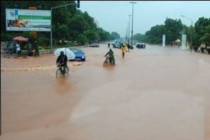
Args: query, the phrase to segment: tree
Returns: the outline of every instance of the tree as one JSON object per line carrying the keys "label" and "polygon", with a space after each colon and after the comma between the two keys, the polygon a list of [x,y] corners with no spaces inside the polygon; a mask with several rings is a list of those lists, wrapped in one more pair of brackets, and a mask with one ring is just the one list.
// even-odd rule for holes
{"label": "tree", "polygon": [[97,27],[97,26],[94,21],[94,18],[90,16],[88,16],[90,15],[86,12],[85,11],[83,15],[85,19],[88,24],[87,30],[88,29],[96,29]]}
{"label": "tree", "polygon": [[[53,29],[54,39],[59,38],[61,38],[60,34],[61,35],[66,37],[67,36],[66,32],[65,34],[62,33],[64,29],[64,28],[68,21],[74,14],[76,10],[74,1],[18,1],[20,2],[14,1],[1,1],[1,33],[4,35],[1,35],[1,40],[9,39],[10,40],[14,37],[18,35],[22,35],[22,36],[26,35],[33,39],[34,38],[32,34],[29,34],[25,32],[18,32],[16,31],[6,32],[5,17],[5,9],[8,8],[15,9],[13,8],[22,9],[29,9],[29,6],[34,6],[42,10],[50,10],[51,7],[53,7],[61,5],[73,3],[71,4],[74,4],[63,8],[59,8],[55,10],[53,10],[52,15],[52,19],[53,23],[52,27]],[[50,43],[49,32],[47,34],[44,32],[37,32],[38,38],[42,37],[46,39],[39,39],[41,42],[38,43],[42,46],[42,40],[44,40],[44,44],[46,44],[46,42]],[[68,32],[68,30],[65,31]],[[57,33],[58,30],[58,35]]]}
{"label": "tree", "polygon": [[91,43],[97,40],[99,40],[99,35],[97,31],[93,29],[89,29],[83,33],[85,34],[85,35],[88,39],[89,43]]}
{"label": "tree", "polygon": [[120,39],[120,35],[116,32],[112,32],[111,35],[111,40]]}
{"label": "tree", "polygon": [[[50,41],[49,32],[36,32],[37,37],[35,37],[31,34],[24,32],[6,32],[5,29],[6,29],[5,24],[5,8],[7,8],[28,9],[30,5],[31,6],[35,6],[39,9],[46,10],[50,10],[52,6],[53,7],[58,6],[69,4],[73,4],[65,7],[63,7],[52,10],[52,18],[53,44],[58,42],[57,41],[62,39],[63,40],[65,39],[71,41],[76,41],[80,44],[83,44],[87,42],[92,42],[99,39],[103,41],[111,39],[110,38],[110,33],[106,31],[101,28],[97,27],[93,17],[90,16],[87,12],[83,12],[79,10],[76,10],[76,6],[75,1],[23,1],[19,2],[13,1],[2,1],[1,4],[1,40],[10,40],[15,36],[20,35],[29,37],[33,40],[39,40],[39,44],[45,44],[49,45]],[[40,38],[45,38],[43,39],[38,39]]]}
{"label": "tree", "polygon": [[195,24],[195,32],[193,44],[195,46],[200,46],[201,42],[204,42],[202,41],[207,40],[203,38],[201,37],[205,35],[207,38],[208,34],[209,27],[208,27],[210,24],[210,18],[206,18],[202,17],[200,18],[199,18],[197,22]]}
{"label": "tree", "polygon": [[160,44],[162,41],[162,35],[165,34],[167,39],[166,38],[166,43],[169,44],[170,44],[177,39],[180,38],[180,35],[183,27],[182,26],[181,20],[176,20],[169,18],[167,18],[164,25],[158,25],[151,27],[151,29],[145,33],[145,36],[139,35],[138,39],[139,38],[142,38],[138,41],[142,41],[156,44]]}
{"label": "tree", "polygon": [[102,41],[106,41],[110,39],[110,35],[111,36],[109,32],[106,31],[101,28],[98,28],[99,39]]}
{"label": "tree", "polygon": [[147,38],[146,35],[141,34],[139,33],[138,33],[133,36],[134,40],[137,40],[141,42],[147,42]]}
{"label": "tree", "polygon": [[77,37],[77,43],[78,41],[80,45],[84,45],[88,40],[86,36],[83,34],[79,34]]}
{"label": "tree", "polygon": [[146,34],[147,38],[146,38],[148,42],[157,44],[161,43],[162,39],[162,35],[165,34],[165,26],[163,25],[155,25],[157,26],[153,26],[150,30],[151,31],[146,32]]}
{"label": "tree", "polygon": [[58,26],[55,31],[57,33],[54,35],[57,39],[62,40],[60,39],[64,40],[68,39],[69,35],[67,31],[68,31],[68,29],[67,25],[63,24],[59,26]]}
{"label": "tree", "polygon": [[81,11],[77,11],[75,15],[69,20],[68,27],[68,32],[70,37],[71,35],[71,39],[76,40],[76,38],[79,34],[83,33],[87,30],[89,25],[88,24],[85,19],[82,12]]}
{"label": "tree", "polygon": [[165,25],[166,37],[167,37],[166,42],[168,44],[170,44],[177,39],[180,38],[181,32],[183,28],[182,23],[180,19],[179,20],[175,19],[176,20],[169,18],[168,17],[165,21]]}
{"label": "tree", "polygon": [[199,41],[202,43],[207,44],[205,45],[210,46],[210,26],[209,24],[206,28],[205,32],[206,30],[206,32],[200,39]]}

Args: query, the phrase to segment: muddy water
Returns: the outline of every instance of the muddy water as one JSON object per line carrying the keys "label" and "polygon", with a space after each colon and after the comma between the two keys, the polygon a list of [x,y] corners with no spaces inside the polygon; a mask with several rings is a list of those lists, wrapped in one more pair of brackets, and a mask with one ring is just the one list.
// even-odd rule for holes
{"label": "muddy water", "polygon": [[49,55],[38,58],[1,59],[2,105],[2,119],[3,123],[1,140],[97,140],[138,140],[142,139],[147,140],[210,140],[210,89],[209,85],[210,69],[210,60],[208,55],[197,53],[191,53],[185,50],[180,50],[176,48],[163,48],[156,46],[149,46],[144,50],[135,49],[126,54],[125,59],[121,59],[120,49],[113,49],[116,57],[116,67],[103,67],[104,55],[108,49],[104,44],[99,48],[83,48],[87,56],[87,62],[83,63],[69,62],[70,68],[70,76],[59,79],[55,79],[55,61],[56,57]]}

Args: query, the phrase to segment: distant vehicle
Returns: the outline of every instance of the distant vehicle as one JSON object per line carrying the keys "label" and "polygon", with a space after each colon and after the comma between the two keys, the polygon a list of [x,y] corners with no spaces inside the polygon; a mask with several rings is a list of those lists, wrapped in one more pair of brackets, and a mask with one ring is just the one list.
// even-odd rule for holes
{"label": "distant vehicle", "polygon": [[117,48],[117,45],[114,43],[112,43],[113,48]]}
{"label": "distant vehicle", "polygon": [[204,53],[204,50],[207,50],[208,54],[210,54],[210,46],[204,45],[206,44],[201,44],[200,47],[201,52]]}
{"label": "distant vehicle", "polygon": [[71,61],[86,61],[86,57],[84,52],[80,49],[76,48],[71,48],[70,50],[75,54],[75,58],[70,60]]}
{"label": "distant vehicle", "polygon": [[113,48],[120,48],[121,45],[120,42],[116,42],[112,44]]}
{"label": "distant vehicle", "polygon": [[88,46],[90,47],[100,47],[98,43],[93,43]]}
{"label": "distant vehicle", "polygon": [[132,46],[129,44],[127,45],[128,49],[134,49],[133,46]]}
{"label": "distant vehicle", "polygon": [[136,45],[136,48],[142,49],[141,48],[143,49],[146,48],[146,44],[144,43],[139,43]]}

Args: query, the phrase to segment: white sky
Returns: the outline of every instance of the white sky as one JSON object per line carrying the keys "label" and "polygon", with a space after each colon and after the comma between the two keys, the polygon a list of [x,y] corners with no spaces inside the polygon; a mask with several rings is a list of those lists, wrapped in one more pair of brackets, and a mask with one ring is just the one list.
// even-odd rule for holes
{"label": "white sky", "polygon": [[[153,26],[160,24],[164,24],[166,17],[176,19],[181,19],[183,23],[189,26],[191,23],[190,21],[180,16],[183,15],[192,19],[195,24],[199,17],[203,17],[210,18],[210,1],[153,1],[136,1],[136,3],[134,6],[134,33],[144,33],[149,30]],[[100,27],[110,32],[114,31],[118,32],[121,36],[125,36],[128,27],[129,17],[128,15],[132,13],[132,6],[129,1],[80,1],[80,10],[84,12],[84,10],[88,12],[90,16],[94,17]]]}

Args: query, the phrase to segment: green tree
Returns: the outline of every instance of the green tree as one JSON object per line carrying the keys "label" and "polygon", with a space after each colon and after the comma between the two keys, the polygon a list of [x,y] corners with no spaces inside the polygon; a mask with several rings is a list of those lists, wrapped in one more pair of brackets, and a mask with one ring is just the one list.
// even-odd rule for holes
{"label": "green tree", "polygon": [[[38,9],[46,10],[50,10],[51,7],[59,6],[60,5],[73,3],[71,4],[74,4],[63,8],[59,8],[52,11],[52,20],[53,26],[52,24],[54,39],[58,38],[62,38],[58,35],[57,36],[57,31],[61,30],[58,34],[61,34],[62,31],[63,33],[64,26],[68,21],[74,14],[76,10],[75,3],[74,1],[1,1],[1,33],[4,35],[1,35],[1,40],[10,39],[18,35],[22,35],[23,36],[27,35],[26,32],[20,32],[14,31],[6,32],[5,17],[5,9],[8,8],[15,9],[13,8],[20,9],[29,9],[30,6],[34,6]],[[44,40],[44,43],[48,42],[48,46],[50,41],[49,33],[41,32],[37,32],[39,38],[42,37],[46,39],[38,39],[41,40],[40,44],[42,45],[42,40]],[[33,41],[33,36],[30,36],[30,33],[29,36]],[[68,36],[66,34],[66,32],[64,36]],[[65,31],[68,32],[68,31],[69,30]]]}
{"label": "green tree", "polygon": [[[210,27],[206,27],[210,25],[210,18],[206,18],[202,17],[200,18],[199,18],[197,22],[195,24],[195,32],[193,40],[193,46],[198,46],[196,47],[200,46],[201,42],[204,41],[204,36],[202,40],[201,37],[205,35],[206,36],[208,36],[208,29]],[[207,35],[204,34],[206,34],[207,32]]]}
{"label": "green tree", "polygon": [[98,31],[99,37],[101,41],[105,41],[110,40],[110,33],[106,31],[101,28],[98,28]]}
{"label": "green tree", "polygon": [[[59,8],[52,10],[52,22],[53,40],[53,44],[57,43],[59,39],[60,40],[64,40],[65,39],[71,41],[76,41],[80,44],[83,44],[87,42],[92,42],[99,39],[103,41],[111,39],[110,38],[110,33],[106,31],[101,28],[97,27],[93,17],[90,16],[87,12],[83,12],[79,10],[76,10],[76,6],[75,1],[22,1],[18,2],[14,1],[1,1],[1,40],[10,40],[14,37],[18,35],[29,37],[33,40],[37,39],[39,40],[39,44],[48,44],[49,46],[50,41],[49,32],[37,32],[37,37],[36,38],[31,34],[24,32],[6,32],[5,29],[6,29],[5,24],[5,8],[7,8],[28,9],[30,5],[31,6],[35,6],[39,9],[46,10],[50,10],[52,6],[53,7],[69,4],[73,4],[68,6]],[[38,39],[40,38],[45,38],[43,39]]]}
{"label": "green tree", "polygon": [[169,18],[167,18],[165,22],[165,24],[166,38],[167,38],[166,41],[167,44],[170,44],[177,39],[180,38],[182,29],[183,29],[182,23],[180,19],[179,20],[175,19],[176,20]]}
{"label": "green tree", "polygon": [[205,45],[210,46],[210,26],[209,24],[206,28],[205,32],[206,32],[200,39],[199,41],[202,43],[207,44]]}
{"label": "green tree", "polygon": [[146,35],[138,33],[133,36],[134,40],[137,40],[141,42],[147,42],[147,38]]}
{"label": "green tree", "polygon": [[87,37],[83,34],[79,34],[77,37],[77,42],[81,45],[83,45],[88,42],[88,41]]}
{"label": "green tree", "polygon": [[111,35],[111,40],[120,39],[120,35],[116,32],[112,32]]}
{"label": "green tree", "polygon": [[99,36],[98,32],[94,29],[90,29],[84,32],[85,36],[88,38],[89,43],[91,43],[97,40],[99,40]]}
{"label": "green tree", "polygon": [[57,39],[61,40],[59,39],[66,40],[67,39],[69,35],[67,31],[68,31],[68,29],[67,25],[63,24],[59,26],[55,29],[56,34],[54,35]]}
{"label": "green tree", "polygon": [[88,28],[88,24],[85,19],[82,12],[81,11],[77,11],[75,15],[69,20],[68,26],[68,30],[67,30],[69,34],[70,38],[69,39],[73,41],[78,39],[75,38],[80,34],[84,33]]}
{"label": "green tree", "polygon": [[147,39],[146,37],[146,39],[148,42],[158,44],[162,42],[162,35],[165,34],[165,26],[163,25],[155,25],[157,26],[153,26],[150,30],[151,31],[146,32]]}
{"label": "green tree", "polygon": [[83,15],[85,19],[88,24],[87,30],[88,29],[96,29],[97,27],[97,26],[94,21],[94,18],[90,16],[88,16],[90,15],[86,12],[85,11]]}

